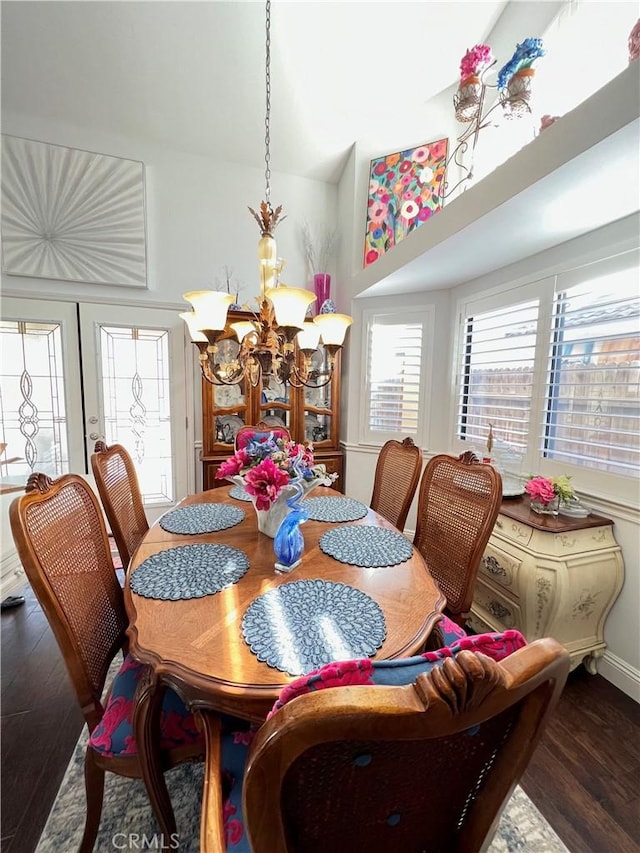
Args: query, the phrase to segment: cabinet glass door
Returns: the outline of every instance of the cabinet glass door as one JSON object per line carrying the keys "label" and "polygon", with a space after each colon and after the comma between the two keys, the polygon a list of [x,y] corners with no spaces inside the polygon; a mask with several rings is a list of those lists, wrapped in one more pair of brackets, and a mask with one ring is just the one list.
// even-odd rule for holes
{"label": "cabinet glass door", "polygon": [[[225,445],[233,446],[237,431],[250,420],[247,414],[247,390],[244,380],[238,384],[230,385],[210,385],[211,396],[214,413],[215,443]],[[220,363],[235,363],[239,350],[239,345],[237,341],[230,339],[219,341],[218,348]]]}
{"label": "cabinet glass door", "polygon": [[262,386],[260,391],[259,420],[271,427],[285,427],[291,432],[293,428],[292,421],[292,390],[289,385],[279,383],[272,377],[263,377]]}
{"label": "cabinet glass door", "polygon": [[305,441],[312,442],[316,445],[325,442],[330,442],[332,438],[333,412],[333,385],[331,381],[327,383],[329,372],[328,356],[321,344],[312,357],[311,366],[316,378],[308,380],[312,387],[305,386],[303,390],[304,402],[304,429]]}

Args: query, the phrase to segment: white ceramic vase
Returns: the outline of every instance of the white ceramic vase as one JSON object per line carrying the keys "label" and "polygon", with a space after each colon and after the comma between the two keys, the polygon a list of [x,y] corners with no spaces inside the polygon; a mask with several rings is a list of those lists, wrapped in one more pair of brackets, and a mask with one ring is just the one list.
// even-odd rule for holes
{"label": "white ceramic vase", "polygon": [[[284,518],[291,512],[291,508],[286,504],[287,499],[293,496],[296,490],[293,486],[288,485],[283,487],[281,493],[268,510],[261,510],[256,507],[256,498],[250,495],[253,506],[256,513],[258,528],[260,532],[271,538],[275,538],[277,532]],[[323,477],[317,477],[312,480],[303,480],[301,484],[304,495],[317,486],[324,485],[330,486],[333,480],[328,476]],[[245,480],[239,475],[235,475],[227,478],[241,487],[245,487]]]}

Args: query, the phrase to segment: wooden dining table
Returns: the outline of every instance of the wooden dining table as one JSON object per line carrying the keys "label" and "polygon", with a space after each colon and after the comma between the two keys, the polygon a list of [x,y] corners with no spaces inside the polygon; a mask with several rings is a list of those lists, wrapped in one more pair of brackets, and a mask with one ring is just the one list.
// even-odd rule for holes
{"label": "wooden dining table", "polygon": [[[320,550],[319,538],[336,524],[308,520],[302,528],[305,546],[301,564],[287,575],[275,570],[274,540],[259,532],[253,504],[233,499],[227,486],[186,497],[178,506],[183,507],[200,503],[223,502],[246,510],[243,522],[220,532],[194,535],[168,533],[156,522],[145,535],[131,561],[125,583],[125,600],[129,622],[129,653],[149,667],[155,684],[173,687],[191,709],[203,708],[225,712],[253,722],[263,722],[283,687],[294,677],[259,661],[243,637],[241,623],[246,610],[255,599],[278,586],[307,578],[339,582],[362,591],[378,604],[384,616],[387,635],[372,659],[389,659],[409,656],[422,650],[445,605],[445,598],[428,571],[423,559],[415,547],[406,562],[376,569],[342,563]],[[159,600],[135,594],[130,587],[131,576],[146,559],[163,550],[196,543],[220,543],[240,549],[249,558],[249,568],[240,580],[214,594],[183,600]],[[369,509],[365,517],[347,524],[372,525],[395,530],[383,517]],[[340,496],[336,490],[319,486],[311,496]]]}

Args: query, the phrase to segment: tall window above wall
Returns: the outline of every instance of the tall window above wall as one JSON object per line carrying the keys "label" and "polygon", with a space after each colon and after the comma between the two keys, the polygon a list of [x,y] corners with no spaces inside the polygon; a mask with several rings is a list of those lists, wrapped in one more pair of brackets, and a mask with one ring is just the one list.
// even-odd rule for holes
{"label": "tall window above wall", "polygon": [[412,437],[417,444],[424,446],[428,445],[428,411],[433,333],[433,314],[431,310],[386,312],[369,309],[364,312],[364,343],[363,362],[366,371],[361,433],[361,441],[380,445],[391,438]]}
{"label": "tall window above wall", "polygon": [[457,350],[455,437],[482,451],[486,444],[490,423],[494,437],[523,453],[523,472],[552,476],[564,473],[572,477],[576,490],[637,503],[640,465],[640,255],[637,250],[485,297],[476,297],[460,305]]}
{"label": "tall window above wall", "polygon": [[540,437],[542,457],[624,476],[637,476],[640,469],[640,270],[634,266],[608,272],[604,269],[558,276],[553,307],[546,398]]}

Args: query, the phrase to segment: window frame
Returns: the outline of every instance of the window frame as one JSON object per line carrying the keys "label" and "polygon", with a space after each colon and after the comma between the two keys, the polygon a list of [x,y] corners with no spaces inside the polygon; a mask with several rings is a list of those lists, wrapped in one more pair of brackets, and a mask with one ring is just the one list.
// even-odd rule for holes
{"label": "window frame", "polygon": [[535,474],[550,477],[565,474],[571,477],[573,485],[579,494],[604,497],[615,503],[638,506],[640,495],[637,477],[616,474],[567,462],[556,462],[543,456],[544,438],[544,415],[547,399],[547,365],[551,350],[551,326],[555,293],[596,278],[640,265],[640,249],[634,248],[609,257],[566,269],[555,274],[551,273],[537,280],[468,295],[457,300],[456,323],[452,346],[453,365],[451,388],[450,433],[456,446],[464,445],[465,441],[458,433],[458,406],[464,375],[466,328],[467,318],[476,314],[510,307],[537,297],[540,301],[536,339],[535,365],[530,414],[530,428],[521,471],[522,475]]}
{"label": "window frame", "polygon": [[[381,446],[390,439],[401,440],[408,436],[420,447],[427,450],[429,442],[431,408],[430,403],[432,383],[432,375],[435,322],[435,306],[426,306],[416,310],[403,309],[365,308],[362,314],[362,337],[361,362],[363,366],[363,403],[360,414],[359,443],[363,445]],[[419,393],[417,421],[419,427],[413,432],[405,431],[401,432],[370,429],[369,424],[371,401],[371,386],[369,372],[370,338],[371,327],[374,323],[381,325],[392,325],[406,323],[421,324],[421,358],[418,385]]]}

